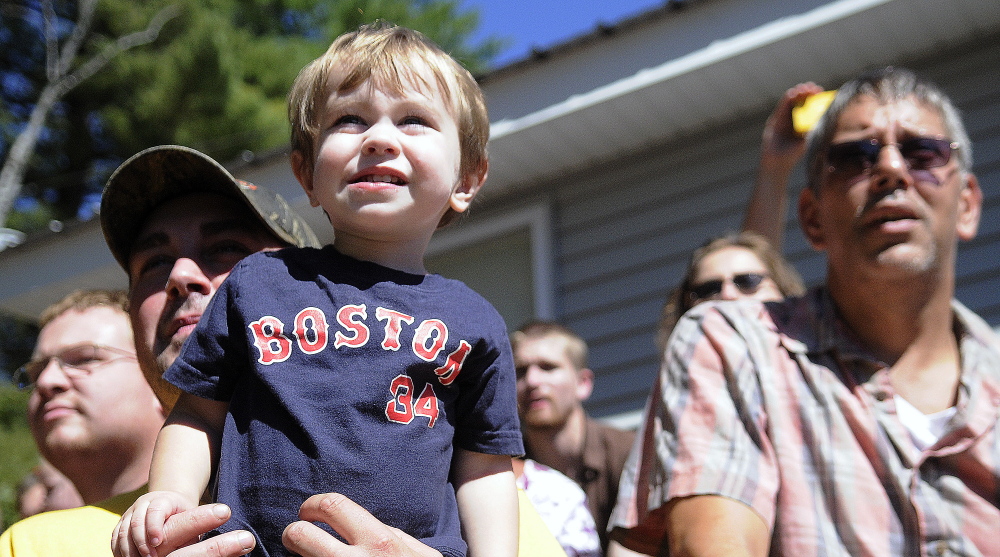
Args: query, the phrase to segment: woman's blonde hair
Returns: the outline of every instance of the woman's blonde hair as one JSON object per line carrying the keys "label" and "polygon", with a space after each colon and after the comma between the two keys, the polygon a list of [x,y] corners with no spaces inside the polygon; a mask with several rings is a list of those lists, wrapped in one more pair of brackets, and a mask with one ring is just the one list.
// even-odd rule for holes
{"label": "woman's blonde hair", "polygon": [[770,277],[775,283],[784,297],[800,296],[806,291],[803,282],[798,273],[764,237],[756,233],[744,231],[725,235],[711,239],[692,252],[685,276],[680,284],[672,290],[663,308],[658,327],[656,341],[661,353],[665,348],[670,335],[679,318],[695,304],[692,295],[693,282],[697,270],[707,256],[721,249],[729,247],[739,247],[744,248],[755,254],[766,268]]}

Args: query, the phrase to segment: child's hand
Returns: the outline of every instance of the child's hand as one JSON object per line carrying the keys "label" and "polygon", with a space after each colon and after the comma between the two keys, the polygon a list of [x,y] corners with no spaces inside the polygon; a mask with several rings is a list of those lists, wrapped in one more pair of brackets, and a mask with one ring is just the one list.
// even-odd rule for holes
{"label": "child's hand", "polygon": [[124,514],[113,532],[111,547],[115,557],[157,557],[156,548],[164,541],[164,525],[168,517],[195,507],[198,502],[190,500],[178,493],[170,491],[154,491],[141,496]]}

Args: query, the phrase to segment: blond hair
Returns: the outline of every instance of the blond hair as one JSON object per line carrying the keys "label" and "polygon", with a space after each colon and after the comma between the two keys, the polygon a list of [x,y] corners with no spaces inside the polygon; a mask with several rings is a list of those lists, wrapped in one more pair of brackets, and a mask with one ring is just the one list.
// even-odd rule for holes
{"label": "blond hair", "polygon": [[39,320],[39,327],[42,328],[61,315],[71,310],[81,312],[96,307],[106,306],[128,315],[128,297],[126,291],[116,290],[77,290],[69,294],[59,301],[46,308],[41,314]]}
{"label": "blond hair", "polygon": [[805,287],[799,274],[764,237],[759,234],[747,231],[729,234],[711,239],[692,252],[690,261],[684,278],[680,284],[672,290],[663,308],[658,326],[656,341],[661,353],[665,348],[670,335],[679,318],[694,305],[691,295],[695,276],[703,260],[712,253],[727,247],[740,247],[752,252],[763,264],[782,295],[786,297],[801,296],[805,291]]}
{"label": "blond hair", "polygon": [[510,335],[511,347],[516,351],[519,345],[527,340],[552,337],[563,338],[565,355],[578,371],[587,368],[588,350],[586,342],[578,335],[567,327],[552,321],[537,320],[526,323]]}
{"label": "blond hair", "polygon": [[[408,85],[424,90],[435,88],[452,108],[458,127],[461,155],[460,173],[462,177],[483,174],[487,163],[487,143],[489,136],[489,120],[484,96],[473,76],[453,58],[420,32],[382,22],[375,22],[339,36],[324,54],[303,68],[293,83],[288,99],[288,108],[291,127],[291,149],[300,153],[311,172],[326,99],[334,92],[349,92],[369,81],[394,93],[402,93]],[[339,83],[331,83],[331,78],[336,68],[347,68],[346,74]],[[451,223],[459,215],[449,208],[440,225]],[[429,70],[436,83],[431,84],[422,70]]]}

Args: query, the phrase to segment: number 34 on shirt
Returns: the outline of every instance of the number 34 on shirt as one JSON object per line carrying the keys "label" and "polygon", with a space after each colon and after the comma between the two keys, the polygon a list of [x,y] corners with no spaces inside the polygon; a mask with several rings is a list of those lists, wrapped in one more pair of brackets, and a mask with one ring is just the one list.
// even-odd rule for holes
{"label": "number 34 on shirt", "polygon": [[[265,316],[249,324],[260,364],[269,365],[287,360],[290,356],[294,345],[305,354],[314,354],[326,350],[329,340],[329,324],[324,312],[318,308],[308,306],[296,315],[292,334],[285,334],[285,324],[274,316]],[[401,374],[394,378],[389,388],[394,398],[388,402],[385,413],[389,420],[398,423],[408,424],[417,416],[428,418],[428,427],[433,427],[439,414],[438,401],[431,383],[427,383],[419,396],[413,400],[413,378]],[[354,348],[365,346],[371,338],[371,331],[364,321],[368,318],[366,305],[345,305],[337,313],[337,322],[343,329],[334,332],[333,346],[336,350],[343,347]],[[448,327],[439,319],[426,319],[415,328],[410,348],[416,356],[427,362],[435,361],[448,341]],[[376,320],[385,323],[381,347],[385,350],[397,351],[401,348],[400,335],[403,325],[412,325],[415,319],[410,315],[378,306],[375,311]],[[434,372],[441,384],[447,386],[455,381],[472,346],[466,341],[461,340],[458,346]]]}

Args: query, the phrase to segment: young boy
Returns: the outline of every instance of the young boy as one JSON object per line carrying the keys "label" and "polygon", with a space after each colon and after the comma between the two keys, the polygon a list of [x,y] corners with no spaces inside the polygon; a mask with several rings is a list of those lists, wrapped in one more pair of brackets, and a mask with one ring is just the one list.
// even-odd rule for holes
{"label": "young boy", "polygon": [[335,229],[335,243],[320,250],[293,248],[250,256],[234,267],[166,377],[184,391],[157,440],[149,489],[122,518],[113,544],[118,555],[155,555],[166,517],[196,505],[209,483],[218,454],[217,500],[232,506],[231,528],[254,531],[261,555],[284,555],[280,534],[296,518],[300,503],[315,492],[337,491],[361,503],[377,517],[450,556],[469,554],[515,556],[517,549],[517,499],[510,457],[523,453],[516,411],[514,369],[503,321],[488,303],[461,283],[426,273],[422,259],[433,232],[467,209],[486,177],[488,121],[482,93],[470,74],[421,34],[404,28],[376,24],[339,37],[324,54],[300,72],[288,99],[293,130],[291,164],[313,206],[321,206]]}

